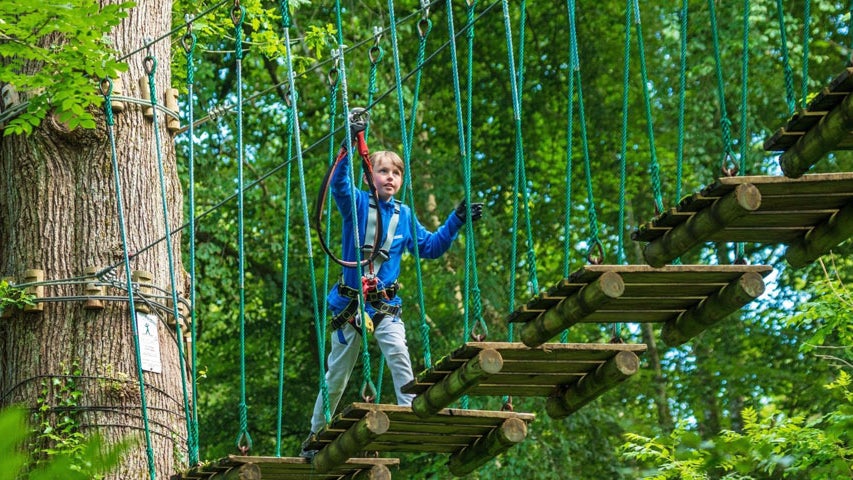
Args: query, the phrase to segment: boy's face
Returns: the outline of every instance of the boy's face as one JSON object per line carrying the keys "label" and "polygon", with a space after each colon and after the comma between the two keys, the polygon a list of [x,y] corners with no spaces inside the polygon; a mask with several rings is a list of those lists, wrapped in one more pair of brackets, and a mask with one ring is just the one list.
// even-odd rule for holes
{"label": "boy's face", "polygon": [[401,187],[402,181],[402,171],[389,160],[385,159],[381,159],[373,165],[373,172],[372,179],[379,196],[383,201],[387,201],[398,192]]}

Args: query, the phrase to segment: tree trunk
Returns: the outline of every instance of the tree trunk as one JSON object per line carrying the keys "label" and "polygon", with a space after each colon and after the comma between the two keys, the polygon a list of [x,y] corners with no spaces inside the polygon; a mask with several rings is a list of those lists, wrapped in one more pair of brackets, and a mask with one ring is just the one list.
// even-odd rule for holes
{"label": "tree trunk", "polygon": [[[81,277],[88,266],[99,270],[116,264],[117,282],[105,288],[104,295],[125,297],[125,301],[104,301],[104,309],[85,309],[81,298],[42,303],[43,311],[15,312],[3,322],[0,340],[0,405],[21,404],[31,408],[48,406],[46,421],[56,421],[60,413],[68,415],[75,428],[86,435],[97,433],[110,445],[127,438],[136,440],[120,467],[108,479],[146,478],[149,472],[132,318],[123,286],[126,281],[112,158],[103,113],[97,113],[98,129],[70,131],[50,116],[30,137],[12,136],[0,139],[0,274],[23,284],[25,269],[43,269],[45,282]],[[142,108],[128,103],[124,112],[116,113],[114,129],[129,252],[138,252],[164,237],[165,227],[153,122],[143,117]],[[187,464],[187,437],[184,398],[175,329],[166,323],[170,315],[159,312],[158,328],[161,373],[144,372],[145,400],[156,478],[165,478]],[[172,1],[168,0],[142,1],[113,33],[114,47],[121,53],[133,52],[146,44],[143,36],[157,38],[170,29]],[[140,78],[147,77],[142,63],[147,53],[158,60],[155,79],[158,104],[163,104],[164,93],[171,83],[169,38],[127,58],[129,70],[113,81],[117,93],[141,99]],[[160,150],[164,167],[170,228],[173,232],[182,224],[182,194],[177,175],[173,140],[165,128],[166,119],[159,113]],[[166,242],[162,242],[132,258],[130,269],[152,272],[155,285],[171,289]],[[85,282],[45,285],[44,297],[72,297],[84,294]],[[180,295],[186,297],[180,251],[180,234],[172,236],[174,266]],[[56,409],[64,404],[71,412]]]}

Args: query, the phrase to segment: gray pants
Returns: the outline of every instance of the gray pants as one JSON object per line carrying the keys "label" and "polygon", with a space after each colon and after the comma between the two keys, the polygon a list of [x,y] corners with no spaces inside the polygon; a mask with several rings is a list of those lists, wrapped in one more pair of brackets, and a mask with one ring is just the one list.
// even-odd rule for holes
{"label": "gray pants", "polygon": [[[381,321],[373,333],[391,373],[398,405],[411,405],[414,395],[401,393],[401,388],[414,379],[403,321],[398,317],[388,316]],[[328,356],[328,364],[325,378],[328,389],[329,409],[333,416],[342,396],[361,351],[361,336],[350,323],[331,333],[331,350]],[[311,432],[316,433],[326,425],[323,404],[322,392],[320,392],[316,400],[311,421]]]}

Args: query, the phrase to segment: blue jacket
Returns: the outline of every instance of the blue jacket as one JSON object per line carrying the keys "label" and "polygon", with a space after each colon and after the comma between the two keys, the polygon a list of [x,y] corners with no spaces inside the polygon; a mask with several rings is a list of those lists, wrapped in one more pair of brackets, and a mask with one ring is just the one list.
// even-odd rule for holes
{"label": "blue jacket", "polygon": [[[388,258],[381,266],[379,272],[374,272],[378,278],[378,285],[380,289],[395,282],[400,274],[400,264],[403,252],[407,250],[413,253],[416,241],[420,257],[431,259],[438,258],[449,249],[463,224],[453,211],[438,230],[431,232],[421,225],[407,205],[401,205],[398,223]],[[338,167],[331,178],[332,195],[343,219],[342,240],[342,260],[353,261],[361,260],[354,245],[352,214],[352,201],[354,192],[358,224],[359,240],[363,246],[369,210],[370,192],[362,190],[355,189],[350,179],[350,162],[348,158],[341,161],[343,165]],[[335,316],[347,306],[349,299],[340,295],[336,283],[327,296],[329,307]],[[379,240],[381,246],[387,234],[387,228],[394,211],[395,203],[393,197],[387,201],[379,201],[384,237]],[[343,267],[343,283],[352,288],[361,289],[361,282],[357,268]],[[392,305],[401,305],[401,299],[397,295],[388,302]],[[374,310],[368,304],[367,313],[373,316]],[[368,272],[368,267],[362,267],[363,274]],[[412,235],[412,223],[417,236]]]}

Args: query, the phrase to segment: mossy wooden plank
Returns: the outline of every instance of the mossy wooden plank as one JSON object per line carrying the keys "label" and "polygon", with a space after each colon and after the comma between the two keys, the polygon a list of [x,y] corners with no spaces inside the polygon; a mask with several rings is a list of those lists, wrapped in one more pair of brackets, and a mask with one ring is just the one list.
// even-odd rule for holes
{"label": "mossy wooden plank", "polygon": [[727,229],[768,228],[800,228],[813,226],[822,222],[837,211],[837,209],[817,209],[808,211],[802,210],[778,211],[758,211],[744,218],[737,219],[727,226]]}
{"label": "mossy wooden plank", "polygon": [[602,394],[617,384],[638,372],[639,362],[637,355],[632,352],[620,352],[577,383],[566,388],[557,395],[549,398],[546,405],[546,410],[549,416],[557,419],[566,417]]}
{"label": "mossy wooden plank", "polygon": [[772,267],[757,265],[670,265],[660,268],[653,268],[647,265],[586,265],[571,275],[573,281],[579,283],[586,283],[607,271],[613,271],[620,274],[627,288],[634,283],[676,284],[689,283],[727,283],[738,277],[745,271],[758,271],[768,273],[772,271]]}
{"label": "mossy wooden plank", "polygon": [[853,191],[848,192],[813,194],[789,195],[765,195],[762,200],[762,210],[773,211],[806,210],[836,210],[853,201]]}
{"label": "mossy wooden plank", "polygon": [[723,177],[718,178],[716,182],[703,190],[703,195],[710,197],[720,196],[734,188],[738,185],[748,183],[756,186],[763,196],[772,195],[796,195],[844,193],[853,191],[853,172],[834,172],[832,173],[808,174],[795,179],[783,176],[767,176],[763,175],[747,176]]}
{"label": "mossy wooden plank", "polygon": [[476,356],[469,359],[438,382],[431,386],[414,399],[411,406],[413,411],[419,416],[424,417],[430,416],[462,397],[466,392],[481,382],[499,373],[503,367],[503,358],[496,349],[483,349]]}

